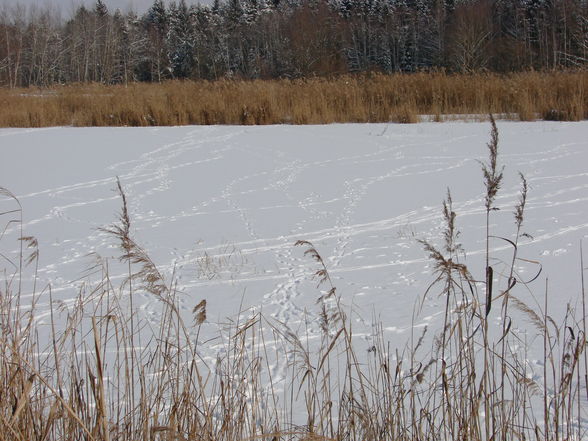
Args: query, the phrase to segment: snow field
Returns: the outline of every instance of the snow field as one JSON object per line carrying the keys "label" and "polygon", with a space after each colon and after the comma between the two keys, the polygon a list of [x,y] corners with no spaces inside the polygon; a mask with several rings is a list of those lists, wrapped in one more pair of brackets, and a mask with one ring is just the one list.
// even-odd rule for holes
{"label": "snow field", "polygon": [[[391,345],[401,347],[410,339],[411,329],[442,329],[444,301],[435,288],[423,297],[433,279],[432,266],[417,238],[441,244],[442,215],[441,204],[450,188],[464,252],[463,261],[478,280],[482,280],[485,248],[484,191],[479,161],[486,160],[490,124],[453,122],[406,125],[363,124],[359,125],[227,127],[5,129],[0,130],[1,185],[16,195],[23,208],[22,232],[39,239],[39,285],[51,284],[54,301],[72,306],[82,286],[94,284],[99,275],[90,271],[96,254],[108,260],[112,282],[122,283],[127,268],[116,260],[121,253],[114,239],[100,229],[115,222],[122,203],[115,190],[117,175],[126,193],[132,225],[131,233],[167,278],[177,282],[179,308],[189,322],[193,307],[206,298],[208,318],[199,334],[203,360],[214,361],[225,345],[215,339],[228,318],[260,312],[302,336],[320,336],[316,301],[326,286],[317,287],[317,264],[293,244],[299,239],[310,241],[321,254],[354,327],[354,337],[368,348],[379,324]],[[504,288],[513,248],[498,236],[512,239],[515,231],[513,211],[520,195],[519,171],[528,179],[529,191],[523,231],[531,236],[521,240],[516,268],[518,280],[531,280],[542,267],[541,276],[528,288],[519,285],[514,294],[531,306],[542,305],[547,284],[549,312],[556,321],[564,316],[569,303],[577,309],[580,290],[580,243],[588,234],[588,123],[499,122],[499,162],[505,166],[505,178],[491,220],[491,254],[497,286]],[[134,303],[137,315],[155,327],[162,319],[160,301],[144,291]],[[9,223],[1,241],[3,255],[18,256],[20,228]],[[271,361],[271,375],[278,383],[288,369],[288,355]],[[36,305],[38,324],[48,325],[49,299],[43,294]],[[541,348],[533,344],[528,355],[531,369],[541,373]],[[513,312],[513,330],[524,334],[530,325],[523,315]],[[491,313],[492,332],[501,333],[499,307]],[[0,212],[12,210],[14,201],[0,200]]]}

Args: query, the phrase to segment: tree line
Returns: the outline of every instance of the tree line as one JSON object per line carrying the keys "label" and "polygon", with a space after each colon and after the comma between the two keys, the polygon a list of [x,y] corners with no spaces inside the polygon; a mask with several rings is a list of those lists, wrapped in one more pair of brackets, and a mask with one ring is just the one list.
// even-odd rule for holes
{"label": "tree line", "polygon": [[584,0],[217,0],[211,5],[189,5],[183,0],[167,4],[158,0],[141,16],[133,12],[109,11],[102,0],[97,0],[93,7],[80,6],[67,20],[62,19],[51,9],[4,8],[0,13],[0,85],[12,87],[43,86],[76,82],[125,83],[132,81],[162,81],[167,79],[270,78],[292,78],[372,71],[387,73],[442,69],[453,72],[505,72],[585,67],[588,61],[588,2]]}

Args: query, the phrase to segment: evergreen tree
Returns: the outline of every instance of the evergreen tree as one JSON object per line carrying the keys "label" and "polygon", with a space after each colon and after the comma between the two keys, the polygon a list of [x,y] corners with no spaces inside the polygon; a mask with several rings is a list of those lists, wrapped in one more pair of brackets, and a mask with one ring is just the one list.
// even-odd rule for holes
{"label": "evergreen tree", "polygon": [[179,5],[174,2],[170,3],[169,20],[169,26],[167,38],[168,54],[171,66],[172,72],[175,78],[186,78],[190,77],[194,63],[193,55],[194,41],[194,36],[192,24],[192,14],[185,1],[186,0],[180,0]]}
{"label": "evergreen tree", "polygon": [[155,0],[153,4],[142,18],[143,27],[145,36],[142,41],[145,44],[141,45],[143,54],[142,59],[136,69],[139,79],[146,81],[161,81],[166,78],[171,69],[169,65],[167,42],[169,23],[169,16],[163,0]]}
{"label": "evergreen tree", "polygon": [[108,9],[107,7],[102,0],[97,0],[94,7],[94,12],[98,17],[103,18],[107,16],[108,16]]}

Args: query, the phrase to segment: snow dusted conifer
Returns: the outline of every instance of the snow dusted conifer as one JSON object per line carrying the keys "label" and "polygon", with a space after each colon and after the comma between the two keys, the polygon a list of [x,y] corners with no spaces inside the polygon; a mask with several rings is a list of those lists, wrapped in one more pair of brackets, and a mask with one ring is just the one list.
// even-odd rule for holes
{"label": "snow dusted conifer", "polygon": [[168,20],[168,15],[163,0],[155,0],[153,4],[149,9],[145,15],[144,20],[148,23],[152,25],[159,31],[163,34],[167,28]]}
{"label": "snow dusted conifer", "polygon": [[188,7],[185,0],[180,0],[179,4],[172,2],[170,5],[168,39],[167,37],[169,59],[171,64],[172,73],[175,78],[189,78],[192,71],[193,63],[193,56],[194,38],[192,26],[192,12]]}
{"label": "snow dusted conifer", "polygon": [[104,17],[108,15],[108,9],[104,2],[101,0],[97,0],[94,7],[94,13],[99,17]]}
{"label": "snow dusted conifer", "polygon": [[169,23],[169,16],[163,0],[155,0],[153,4],[142,18],[142,25],[145,35],[140,44],[142,56],[142,60],[138,68],[138,75],[140,80],[161,81],[166,78],[170,71],[167,46],[167,38]]}

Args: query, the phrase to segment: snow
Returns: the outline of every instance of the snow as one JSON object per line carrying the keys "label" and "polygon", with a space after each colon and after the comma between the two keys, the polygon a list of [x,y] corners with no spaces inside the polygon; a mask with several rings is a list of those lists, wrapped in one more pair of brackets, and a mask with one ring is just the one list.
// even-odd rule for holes
{"label": "snow", "polygon": [[[51,285],[54,299],[71,304],[82,285],[99,277],[88,273],[96,253],[110,261],[112,281],[122,282],[126,269],[115,260],[121,254],[114,239],[99,229],[115,222],[122,203],[115,189],[117,175],[128,197],[133,236],[168,278],[177,277],[181,309],[188,316],[202,298],[208,301],[207,335],[215,335],[220,324],[240,311],[261,311],[295,330],[305,325],[305,315],[319,313],[316,301],[321,291],[313,277],[317,265],[294,243],[301,239],[311,241],[322,255],[344,304],[353,311],[355,337],[366,340],[380,321],[392,345],[404,346],[412,326],[441,328],[444,301],[433,290],[416,310],[433,278],[432,266],[417,239],[441,243],[442,202],[450,188],[467,264],[476,278],[482,280],[485,239],[484,191],[480,164],[486,157],[490,123],[454,122],[406,125],[358,124],[315,126],[208,127],[0,129],[1,185],[17,196],[23,208],[23,234],[34,236],[40,241],[39,286]],[[569,301],[574,306],[580,294],[580,242],[588,235],[588,122],[499,122],[499,162],[505,166],[505,177],[492,218],[491,235],[513,239],[515,228],[513,210],[520,193],[519,171],[527,177],[530,189],[523,230],[533,237],[522,239],[519,251],[518,276],[522,281],[534,278],[541,264],[543,273],[529,287],[517,286],[513,293],[531,306],[542,304],[547,282],[550,314],[557,320],[564,316]],[[504,288],[513,247],[497,237],[491,243],[496,284]],[[14,260],[20,248],[18,225],[10,223],[0,243],[2,255]],[[161,319],[159,302],[146,293],[135,302],[140,315],[155,324]],[[39,324],[47,319],[49,301],[45,292],[37,302]],[[14,201],[1,199],[0,212],[14,209]],[[492,324],[500,329],[499,311],[492,310]],[[523,329],[525,324],[515,318],[512,322]],[[310,322],[310,333],[319,326]]]}

